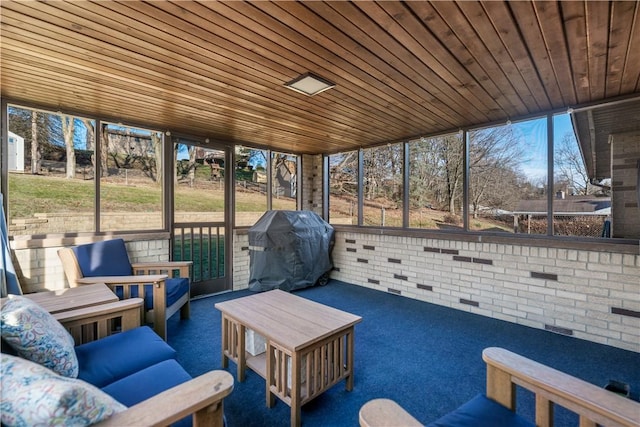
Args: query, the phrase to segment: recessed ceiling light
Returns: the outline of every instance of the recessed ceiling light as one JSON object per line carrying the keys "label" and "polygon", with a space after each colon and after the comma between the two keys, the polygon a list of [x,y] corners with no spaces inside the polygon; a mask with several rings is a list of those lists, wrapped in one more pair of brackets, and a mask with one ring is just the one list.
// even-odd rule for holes
{"label": "recessed ceiling light", "polygon": [[308,72],[300,76],[285,84],[286,87],[309,96],[312,96],[334,87],[335,84],[314,74]]}

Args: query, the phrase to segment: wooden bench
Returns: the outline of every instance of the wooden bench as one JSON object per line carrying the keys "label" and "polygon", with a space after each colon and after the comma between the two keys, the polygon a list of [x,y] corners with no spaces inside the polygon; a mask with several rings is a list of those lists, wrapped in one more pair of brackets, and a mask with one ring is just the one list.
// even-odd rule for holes
{"label": "wooden bench", "polygon": [[[579,415],[580,427],[611,426],[621,426],[636,427],[640,426],[640,403],[634,401],[504,349],[492,347],[483,350],[483,359],[487,365],[486,397],[515,412],[516,404],[516,385],[535,393],[535,425],[539,427],[552,427],[554,405],[562,406]],[[361,427],[394,426],[421,426],[425,424],[416,419],[395,402],[389,399],[374,399],[364,404],[359,413],[359,419]]]}

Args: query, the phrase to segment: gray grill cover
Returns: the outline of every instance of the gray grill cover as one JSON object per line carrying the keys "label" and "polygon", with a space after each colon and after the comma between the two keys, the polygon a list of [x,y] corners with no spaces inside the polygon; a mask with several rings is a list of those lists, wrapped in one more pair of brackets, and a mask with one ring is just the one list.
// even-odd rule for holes
{"label": "gray grill cover", "polygon": [[315,285],[318,279],[333,268],[330,256],[334,241],[334,228],[312,211],[293,211],[273,210],[265,213],[248,232],[250,251],[250,269],[249,288],[253,291],[263,291],[277,289],[289,291]]}

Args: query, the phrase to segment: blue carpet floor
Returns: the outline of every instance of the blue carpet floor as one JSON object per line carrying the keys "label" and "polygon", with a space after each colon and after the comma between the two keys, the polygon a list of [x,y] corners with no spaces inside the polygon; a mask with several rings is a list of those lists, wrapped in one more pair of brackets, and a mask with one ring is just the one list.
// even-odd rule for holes
{"label": "blue carpet floor", "polygon": [[[637,399],[640,388],[640,354],[488,318],[333,280],[326,286],[308,288],[294,292],[299,296],[362,316],[362,322],[355,326],[355,387],[347,393],[343,381],[301,408],[303,426],[357,426],[359,408],[369,400],[381,397],[392,398],[422,422],[428,423],[454,409],[485,389],[485,367],[480,354],[485,347],[496,346],[505,348],[600,386],[612,379],[630,383],[633,397]],[[180,320],[178,314],[170,319],[168,329],[169,343],[178,351],[178,360],[193,377],[210,370],[221,368],[221,314],[213,306],[217,302],[253,294],[247,289],[192,301],[190,320]],[[225,412],[229,427],[269,426],[289,426],[290,408],[278,399],[272,408],[265,407],[265,381],[249,369],[244,382],[237,382],[235,364],[230,361],[229,370],[236,380],[234,391],[225,401]],[[533,420],[533,399],[528,393],[519,391],[519,412]],[[557,410],[556,426],[577,425],[577,417],[565,410]]]}

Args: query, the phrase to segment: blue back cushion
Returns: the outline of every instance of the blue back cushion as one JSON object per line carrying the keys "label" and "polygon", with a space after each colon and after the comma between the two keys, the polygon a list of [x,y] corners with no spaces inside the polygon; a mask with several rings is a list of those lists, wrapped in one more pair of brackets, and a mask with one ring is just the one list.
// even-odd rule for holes
{"label": "blue back cushion", "polygon": [[533,423],[527,420],[503,406],[487,397],[483,394],[480,394],[475,397],[458,408],[454,411],[431,423],[426,427],[477,427],[481,426],[502,427],[536,427]]}
{"label": "blue back cushion", "polygon": [[113,240],[101,241],[74,247],[73,249],[79,264],[80,269],[84,277],[109,276],[128,276],[132,274],[132,268],[123,239],[114,239]]}
{"label": "blue back cushion", "polygon": [[[102,390],[113,397],[121,403],[127,406],[132,406],[160,393],[188,381],[192,378],[176,360],[170,359],[151,366],[102,388]],[[193,424],[191,415],[171,425],[171,427],[191,427]]]}
{"label": "blue back cushion", "polygon": [[176,351],[171,347],[149,327],[143,326],[80,345],[75,348],[79,366],[78,378],[101,388],[109,384],[162,361],[176,358]]}

